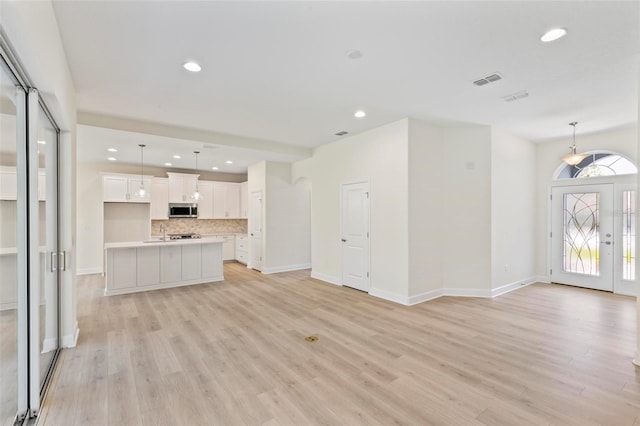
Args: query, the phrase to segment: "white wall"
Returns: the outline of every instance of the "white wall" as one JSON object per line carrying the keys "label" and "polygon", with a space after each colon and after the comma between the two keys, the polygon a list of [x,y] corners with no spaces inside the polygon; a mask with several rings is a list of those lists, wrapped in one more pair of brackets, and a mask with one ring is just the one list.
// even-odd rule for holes
{"label": "white wall", "polygon": [[447,235],[443,213],[446,196],[443,185],[443,129],[410,118],[409,122],[408,147],[408,219],[409,229],[408,233],[409,249],[409,297],[418,298],[422,295],[427,299],[443,286],[442,277],[443,249],[442,244]]}
{"label": "white wall", "polygon": [[364,178],[370,179],[371,233],[371,292],[391,298],[405,300],[409,290],[408,261],[408,142],[408,118],[316,148],[312,157],[293,164],[293,179],[306,178],[311,181],[312,193],[311,231],[312,237],[312,274],[328,282],[341,283],[340,200],[340,184]]}
{"label": "white wall", "polygon": [[60,227],[61,235],[60,242],[62,250],[70,252],[71,269],[61,274],[61,292],[60,297],[62,346],[74,346],[77,330],[75,299],[75,229],[76,194],[75,189],[76,114],[75,91],[67,63],[51,1],[26,2],[16,1],[1,1],[0,6],[0,24],[19,59],[51,111],[62,131],[60,147]]}
{"label": "white wall", "polygon": [[274,162],[265,162],[265,185],[264,202],[265,214],[264,231],[263,272],[267,273],[309,268],[311,264],[310,217],[310,196],[309,187],[303,184],[297,185],[291,181],[291,164]]}
{"label": "white wall", "polygon": [[442,199],[445,222],[443,228],[446,235],[442,243],[443,258],[442,263],[444,288],[458,290],[464,295],[485,294],[491,287],[491,128],[474,126],[470,127],[444,129],[444,142],[442,163],[443,171],[442,181],[444,195]]}
{"label": "white wall", "polygon": [[498,288],[511,284],[517,285],[525,282],[529,283],[535,280],[536,208],[535,204],[536,194],[536,148],[534,144],[492,127],[491,156],[491,238],[492,288]]}
{"label": "white wall", "polygon": [[[536,207],[536,274],[541,279],[546,280],[548,276],[548,251],[547,242],[548,228],[549,190],[553,175],[562,162],[561,157],[569,152],[568,148],[572,142],[571,129],[567,126],[568,136],[563,139],[537,144],[536,149]],[[610,131],[587,135],[580,134],[578,126],[576,137],[576,143],[579,152],[602,151],[610,151],[622,154],[637,164],[638,130],[636,126],[616,129]]]}

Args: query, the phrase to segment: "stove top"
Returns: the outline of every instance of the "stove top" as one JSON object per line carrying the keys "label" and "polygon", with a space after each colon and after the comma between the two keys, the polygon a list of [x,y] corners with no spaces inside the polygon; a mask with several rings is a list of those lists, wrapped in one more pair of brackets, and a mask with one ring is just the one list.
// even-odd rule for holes
{"label": "stove top", "polygon": [[201,235],[196,233],[188,233],[184,234],[168,234],[170,240],[189,239],[196,239],[201,238]]}

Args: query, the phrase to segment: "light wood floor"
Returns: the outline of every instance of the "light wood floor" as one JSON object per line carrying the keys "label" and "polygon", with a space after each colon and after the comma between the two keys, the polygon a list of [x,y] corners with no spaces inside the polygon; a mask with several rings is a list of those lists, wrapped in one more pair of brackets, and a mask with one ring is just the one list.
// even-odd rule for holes
{"label": "light wood floor", "polygon": [[[640,425],[640,371],[631,363],[636,339],[634,298],[558,285],[536,284],[493,299],[457,298],[447,297],[407,308],[357,291],[312,280],[307,271],[262,276],[237,264],[227,264],[225,282],[103,298],[100,276],[82,277],[78,284],[78,313],[81,332],[77,348],[64,351],[41,425],[331,425],[390,424],[503,425],[549,424],[566,425]],[[304,337],[316,335],[319,341],[308,343]]]}

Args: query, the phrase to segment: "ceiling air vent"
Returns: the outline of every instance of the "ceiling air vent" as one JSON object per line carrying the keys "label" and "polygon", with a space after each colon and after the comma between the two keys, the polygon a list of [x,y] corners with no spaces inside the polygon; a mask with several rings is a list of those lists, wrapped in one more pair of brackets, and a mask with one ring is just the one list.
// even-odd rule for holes
{"label": "ceiling air vent", "polygon": [[510,95],[504,96],[505,97],[501,98],[507,102],[513,102],[513,101],[525,98],[529,96],[529,93],[526,91],[522,91]]}
{"label": "ceiling air vent", "polygon": [[492,74],[484,77],[477,80],[472,83],[476,85],[477,86],[482,86],[502,79],[501,75],[497,73]]}
{"label": "ceiling air vent", "polygon": [[349,133],[346,131],[340,131],[334,134],[337,136],[343,136]]}

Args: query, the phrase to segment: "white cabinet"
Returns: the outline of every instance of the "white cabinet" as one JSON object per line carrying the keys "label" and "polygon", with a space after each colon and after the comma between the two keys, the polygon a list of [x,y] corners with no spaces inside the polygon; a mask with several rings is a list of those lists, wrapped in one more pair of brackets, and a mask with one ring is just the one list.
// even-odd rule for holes
{"label": "white cabinet", "polygon": [[169,182],[167,178],[153,178],[151,185],[150,214],[152,220],[157,220],[168,219],[169,188]]}
{"label": "white cabinet", "polygon": [[169,202],[172,203],[196,202],[193,197],[198,179],[199,175],[167,172],[169,183]]}
{"label": "white cabinet", "polygon": [[202,199],[198,201],[198,219],[213,219],[213,190],[214,182],[210,181],[198,181],[198,189]]}
{"label": "white cabinet", "polygon": [[160,248],[160,273],[161,283],[168,283],[181,281],[182,271],[181,247],[177,244],[172,246],[164,246]]}
{"label": "white cabinet", "polygon": [[[168,242],[148,244],[135,242],[124,246],[119,242],[115,248],[106,244],[107,272],[105,283],[105,295],[121,294],[187,285],[209,283],[224,280],[223,271],[223,245],[220,241],[212,242],[202,242],[189,241],[185,242]],[[0,296],[0,306],[4,303],[4,298]],[[0,295],[3,296],[2,287],[0,287]],[[13,258],[15,264],[15,254]]]}
{"label": "white cabinet", "polygon": [[17,200],[17,176],[15,168],[10,168],[9,167],[0,169],[0,200]]}
{"label": "white cabinet", "polygon": [[213,219],[237,218],[240,217],[240,184],[229,182],[213,182]]}
{"label": "white cabinet", "polygon": [[111,255],[108,259],[108,270],[107,272],[111,278],[111,289],[118,289],[135,287],[137,280],[137,263],[136,248],[125,248],[118,250],[114,250],[110,253]]}
{"label": "white cabinet", "polygon": [[156,246],[154,247],[141,247],[137,248],[136,258],[137,260],[137,286],[143,286],[156,285],[160,283],[160,248]]}
{"label": "white cabinet", "polygon": [[[150,194],[152,178],[149,176],[142,177],[133,175],[103,175],[103,202],[122,202],[145,203],[149,203],[151,198]],[[145,191],[144,197],[138,194],[141,187],[141,183],[143,183]]]}
{"label": "white cabinet", "polygon": [[219,244],[201,244],[201,256],[202,278],[207,279],[212,279],[223,275],[222,266],[223,259],[222,258],[222,252]]}
{"label": "white cabinet", "polygon": [[248,218],[248,182],[242,182],[240,185],[240,207],[239,218]]}
{"label": "white cabinet", "polygon": [[202,267],[201,244],[195,245],[186,245],[182,246],[182,281],[197,279],[201,277],[202,271]]}
{"label": "white cabinet", "polygon": [[226,235],[221,237],[223,242],[223,260],[226,261],[235,260],[235,235]]}
{"label": "white cabinet", "polygon": [[246,265],[248,261],[248,243],[249,243],[247,235],[236,235],[235,240],[235,260]]}

